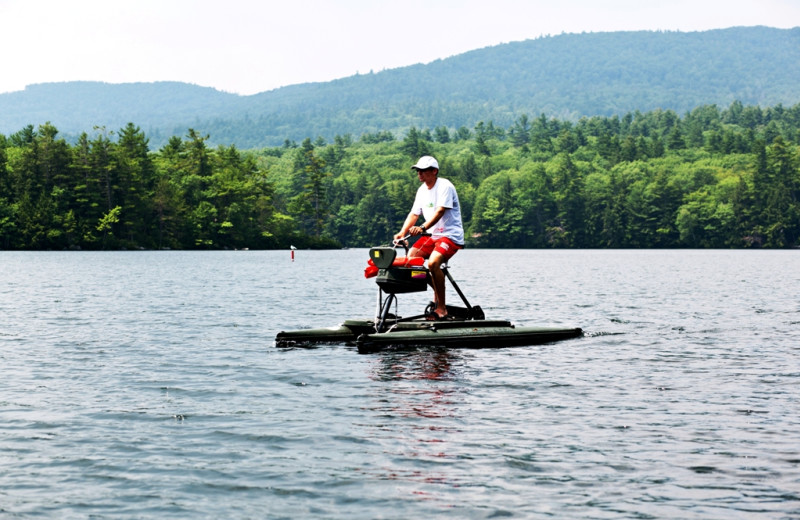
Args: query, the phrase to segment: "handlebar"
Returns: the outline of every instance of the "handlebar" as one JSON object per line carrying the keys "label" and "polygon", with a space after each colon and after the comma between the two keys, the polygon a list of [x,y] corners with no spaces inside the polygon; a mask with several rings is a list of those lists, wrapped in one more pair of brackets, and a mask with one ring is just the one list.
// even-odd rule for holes
{"label": "handlebar", "polygon": [[390,245],[392,247],[397,247],[402,245],[404,248],[407,255],[409,250],[408,239],[414,236],[418,237],[429,236],[432,234],[425,232],[417,235],[408,234],[399,239],[393,239]]}
{"label": "handlebar", "polygon": [[408,234],[404,236],[399,239],[393,239],[391,245],[396,246],[402,243],[404,243],[410,238],[413,236],[421,237],[428,236],[432,236],[431,233],[424,232],[417,235],[414,235]]}

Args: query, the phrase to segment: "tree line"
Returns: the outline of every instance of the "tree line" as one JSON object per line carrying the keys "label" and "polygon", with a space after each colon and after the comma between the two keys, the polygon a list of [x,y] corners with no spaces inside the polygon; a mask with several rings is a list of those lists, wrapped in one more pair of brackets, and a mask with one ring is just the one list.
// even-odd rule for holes
{"label": "tree line", "polygon": [[509,127],[482,120],[472,127],[409,128],[400,135],[385,131],[338,135],[330,143],[319,137],[297,143],[287,138],[282,146],[241,151],[234,146],[208,147],[208,137],[192,129],[154,151],[143,131],[131,123],[116,132],[98,128],[69,144],[53,125],[29,126],[7,137],[0,135],[0,249],[232,248],[361,247],[387,242],[405,218],[419,182],[409,168],[420,155],[434,154],[440,162],[440,175],[452,180],[458,189],[469,245],[480,247],[537,248],[691,248],[794,247],[800,245],[800,105],[762,108],[735,102],[724,109],[708,104],[680,115],[670,109],[569,121],[521,113]]}
{"label": "tree line", "polygon": [[0,135],[0,247],[7,249],[129,249],[279,247],[292,237],[291,223],[286,223],[273,211],[273,185],[251,155],[243,153],[233,146],[211,149],[205,144],[208,137],[190,129],[186,138],[173,137],[157,152],[151,152],[146,135],[132,122],[117,132],[95,129],[92,137],[83,132],[73,146],[60,137],[54,125],[28,126],[7,138]]}

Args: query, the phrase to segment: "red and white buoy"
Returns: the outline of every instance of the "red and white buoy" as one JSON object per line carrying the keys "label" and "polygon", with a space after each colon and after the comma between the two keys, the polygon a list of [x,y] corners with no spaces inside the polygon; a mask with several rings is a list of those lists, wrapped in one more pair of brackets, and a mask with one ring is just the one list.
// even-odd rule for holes
{"label": "red and white buoy", "polygon": [[296,247],[292,245],[291,247],[290,245],[291,253],[291,260],[293,263],[295,258],[295,254],[294,252],[296,249]]}

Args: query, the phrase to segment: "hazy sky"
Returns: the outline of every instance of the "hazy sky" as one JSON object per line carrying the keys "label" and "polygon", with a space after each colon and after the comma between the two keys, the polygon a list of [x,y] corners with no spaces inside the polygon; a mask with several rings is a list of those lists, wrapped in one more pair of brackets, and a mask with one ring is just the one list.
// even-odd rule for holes
{"label": "hazy sky", "polygon": [[41,0],[0,0],[0,93],[19,90],[32,83],[84,80],[120,82],[182,81],[247,95],[297,83],[332,80],[350,75],[427,62],[495,44],[565,33],[629,30],[670,30],[691,31],[757,25],[784,28],[800,26],[800,0],[365,0]]}

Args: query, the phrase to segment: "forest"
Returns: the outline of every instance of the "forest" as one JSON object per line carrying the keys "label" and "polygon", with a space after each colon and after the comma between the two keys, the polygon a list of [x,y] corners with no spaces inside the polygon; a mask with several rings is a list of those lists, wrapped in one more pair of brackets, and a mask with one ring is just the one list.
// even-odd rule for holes
{"label": "forest", "polygon": [[459,193],[469,247],[522,248],[788,248],[800,246],[800,105],[762,107],[735,102],[724,108],[705,104],[681,115],[671,110],[636,111],[620,116],[588,116],[575,121],[521,114],[507,127],[483,120],[472,127],[410,128],[400,136],[387,131],[337,135],[329,143],[323,137],[307,137],[299,143],[287,138],[281,146],[242,150],[232,146],[209,146],[209,136],[192,129],[152,151],[146,134],[132,122],[117,131],[96,127],[69,144],[50,123],[0,136],[0,248],[42,250],[91,249],[244,249],[363,247],[387,242],[407,215],[419,182],[410,167],[420,155],[433,154],[440,162],[440,175],[453,181]]}

